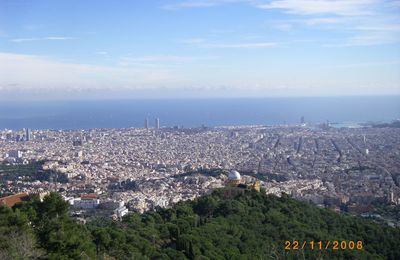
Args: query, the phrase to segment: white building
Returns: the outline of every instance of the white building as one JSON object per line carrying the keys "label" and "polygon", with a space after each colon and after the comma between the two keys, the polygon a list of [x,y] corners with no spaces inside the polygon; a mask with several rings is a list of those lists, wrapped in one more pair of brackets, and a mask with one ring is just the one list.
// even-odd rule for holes
{"label": "white building", "polygon": [[121,218],[127,214],[128,213],[128,209],[124,206],[122,206],[118,207],[118,208],[114,210],[114,214],[119,218]]}

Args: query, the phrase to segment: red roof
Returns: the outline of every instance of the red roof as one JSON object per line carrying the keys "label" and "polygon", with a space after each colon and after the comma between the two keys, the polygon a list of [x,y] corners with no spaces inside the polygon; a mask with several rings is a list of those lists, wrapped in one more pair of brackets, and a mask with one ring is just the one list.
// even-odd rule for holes
{"label": "red roof", "polygon": [[0,204],[6,205],[7,206],[11,208],[12,207],[16,204],[23,201],[27,201],[30,200],[30,196],[26,193],[18,193],[20,194],[16,194],[8,196],[1,198],[0,199]]}
{"label": "red roof", "polygon": [[97,194],[93,193],[89,193],[91,194],[82,194],[81,197],[82,200],[87,200],[96,199],[98,198]]}

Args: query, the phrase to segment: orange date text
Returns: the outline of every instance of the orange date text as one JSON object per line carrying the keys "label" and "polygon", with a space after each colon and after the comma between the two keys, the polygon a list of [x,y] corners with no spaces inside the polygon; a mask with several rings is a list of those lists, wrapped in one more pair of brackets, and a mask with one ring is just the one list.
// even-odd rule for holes
{"label": "orange date text", "polygon": [[295,240],[291,241],[287,240],[284,244],[284,249],[287,250],[307,250],[305,249],[314,250],[362,250],[363,248],[363,242],[361,241],[345,241],[347,240],[340,241],[334,240],[336,241],[299,241]]}

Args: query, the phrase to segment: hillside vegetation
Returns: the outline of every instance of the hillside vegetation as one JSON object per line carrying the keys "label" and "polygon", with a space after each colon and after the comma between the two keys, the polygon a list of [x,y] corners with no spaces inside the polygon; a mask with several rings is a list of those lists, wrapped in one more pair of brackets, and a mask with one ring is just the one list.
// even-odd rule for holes
{"label": "hillside vegetation", "polygon": [[[77,224],[68,214],[68,206],[57,193],[52,193],[42,202],[36,200],[18,205],[11,210],[0,205],[0,259],[189,259],[347,259],[400,259],[400,230],[376,224],[360,218],[342,215],[297,201],[286,196],[278,197],[244,189],[235,188],[217,189],[210,195],[199,198],[193,201],[181,202],[169,209],[160,209],[142,214],[129,214],[120,222],[104,219],[98,219],[86,225]],[[364,241],[362,250],[352,249],[340,250],[324,249],[284,250],[285,240],[312,241]]]}

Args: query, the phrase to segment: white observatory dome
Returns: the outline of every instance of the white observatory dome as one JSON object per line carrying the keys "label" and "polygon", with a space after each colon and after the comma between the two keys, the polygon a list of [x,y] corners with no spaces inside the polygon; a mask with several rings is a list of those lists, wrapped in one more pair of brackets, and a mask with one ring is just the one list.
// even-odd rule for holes
{"label": "white observatory dome", "polygon": [[241,180],[241,177],[239,172],[235,170],[234,170],[230,171],[230,172],[228,176],[228,179],[231,180]]}

